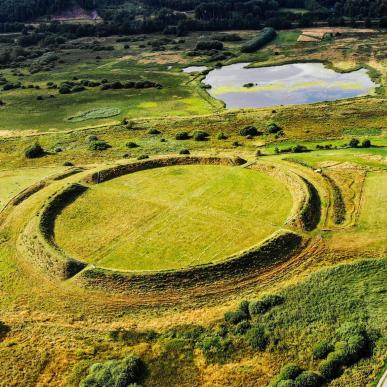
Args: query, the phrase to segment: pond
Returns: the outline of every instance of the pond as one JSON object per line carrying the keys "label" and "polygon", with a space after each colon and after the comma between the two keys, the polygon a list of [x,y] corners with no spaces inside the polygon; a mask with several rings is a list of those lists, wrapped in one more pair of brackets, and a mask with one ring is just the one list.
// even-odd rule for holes
{"label": "pond", "polygon": [[246,68],[250,63],[238,63],[210,71],[202,82],[211,86],[208,90],[210,95],[225,102],[227,108],[245,108],[266,107],[278,105],[303,104],[325,101],[331,101],[364,95],[372,92],[377,85],[370,78],[366,69],[362,69],[348,73],[339,73],[327,68],[321,63],[295,63],[286,65],[257,68]]}

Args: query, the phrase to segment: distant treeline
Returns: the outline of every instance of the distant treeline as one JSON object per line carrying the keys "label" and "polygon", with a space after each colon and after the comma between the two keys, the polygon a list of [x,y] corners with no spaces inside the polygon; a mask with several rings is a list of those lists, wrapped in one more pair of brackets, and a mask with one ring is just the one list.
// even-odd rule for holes
{"label": "distant treeline", "polygon": [[[129,6],[121,0],[75,0],[71,3],[67,0],[0,0],[0,32],[14,32],[23,30],[22,23],[31,21],[39,17],[48,16],[65,9],[75,2],[87,9],[96,9],[104,22],[93,25],[65,24],[56,23],[41,26],[38,31],[70,34],[74,37],[85,36],[104,36],[112,34],[125,34],[163,32],[171,34],[184,35],[187,31],[246,29],[255,29],[263,27],[272,27],[276,29],[284,29],[294,27],[307,27],[316,22],[326,21],[330,25],[356,24],[361,19],[367,26],[374,20],[380,20],[379,26],[387,27],[387,0],[226,0],[214,1],[192,0],[142,0],[144,7],[136,7],[133,3]],[[288,11],[292,8],[304,8],[308,13],[299,13]],[[194,18],[188,17],[185,11],[194,11]]]}

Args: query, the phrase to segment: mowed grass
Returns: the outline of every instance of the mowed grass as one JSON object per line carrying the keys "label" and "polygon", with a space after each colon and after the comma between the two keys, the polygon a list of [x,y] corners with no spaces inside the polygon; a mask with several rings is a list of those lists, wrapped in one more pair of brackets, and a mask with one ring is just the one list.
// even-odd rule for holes
{"label": "mowed grass", "polygon": [[60,167],[43,167],[41,168],[27,168],[15,170],[0,170],[0,210],[7,204],[9,200],[20,192],[27,188],[31,185],[37,182],[46,177],[60,172],[66,168]]}
{"label": "mowed grass", "polygon": [[55,229],[56,241],[67,253],[103,267],[120,269],[145,270],[175,269],[217,261],[255,245],[279,228],[283,226],[292,205],[291,195],[282,183],[264,174],[236,167],[212,166],[176,166],[140,172],[115,179],[92,188],[63,211],[57,219]]}

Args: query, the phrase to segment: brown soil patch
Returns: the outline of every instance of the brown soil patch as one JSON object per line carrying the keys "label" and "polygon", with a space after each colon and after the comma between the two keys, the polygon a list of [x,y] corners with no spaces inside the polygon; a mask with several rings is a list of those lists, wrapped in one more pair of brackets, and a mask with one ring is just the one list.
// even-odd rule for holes
{"label": "brown soil patch", "polygon": [[152,63],[163,64],[170,64],[179,63],[183,64],[188,63],[187,59],[183,58],[184,57],[180,54],[175,52],[165,52],[161,53],[147,53],[141,56],[143,57],[139,60],[139,63],[148,64]]}

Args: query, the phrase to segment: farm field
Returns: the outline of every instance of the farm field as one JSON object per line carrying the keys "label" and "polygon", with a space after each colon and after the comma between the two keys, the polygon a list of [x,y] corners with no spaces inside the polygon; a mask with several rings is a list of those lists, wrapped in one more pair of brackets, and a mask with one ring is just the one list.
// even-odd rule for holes
{"label": "farm field", "polygon": [[[243,52],[242,47],[258,34],[256,30],[200,31],[172,34],[157,33],[86,36],[66,35],[66,41],[42,47],[44,41],[27,47],[33,54],[8,65],[0,63],[0,367],[0,386],[28,386],[105,387],[119,384],[114,375],[131,376],[125,386],[367,387],[376,386],[386,369],[387,355],[386,293],[387,273],[387,166],[386,31],[382,28],[327,27],[294,27],[277,31],[277,36],[254,52]],[[368,95],[302,105],[284,104],[259,108],[229,109],[202,83],[207,73],[184,73],[187,66],[206,66],[209,71],[231,64],[249,63],[252,68],[316,62],[343,75],[362,68],[376,86]],[[18,38],[32,35],[30,30],[10,35],[0,34],[0,52],[13,51]],[[293,17],[309,17],[311,10],[281,7],[280,11]],[[222,42],[223,50],[197,50],[197,42]],[[126,18],[138,5],[132,2],[119,5]],[[247,93],[257,86],[246,83],[237,90]],[[311,34],[320,36],[311,42],[298,39]],[[87,20],[88,29],[105,22]],[[185,13],[193,21],[195,11]],[[47,41],[58,35],[50,31]]]}

